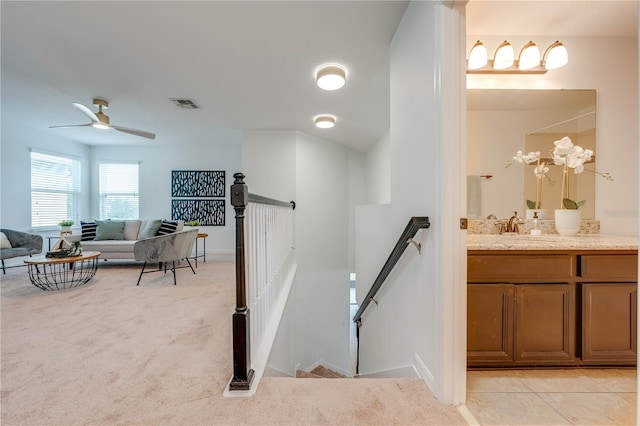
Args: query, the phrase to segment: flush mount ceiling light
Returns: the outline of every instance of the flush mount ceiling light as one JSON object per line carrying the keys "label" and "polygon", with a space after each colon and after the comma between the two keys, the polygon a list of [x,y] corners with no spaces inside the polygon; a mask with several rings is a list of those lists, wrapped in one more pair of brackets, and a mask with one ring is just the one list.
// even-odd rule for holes
{"label": "flush mount ceiling light", "polygon": [[336,117],[329,115],[319,115],[314,118],[315,123],[316,127],[324,129],[326,129],[334,127],[336,119]]}
{"label": "flush mount ceiling light", "polygon": [[316,80],[319,87],[325,90],[337,90],[344,86],[346,79],[346,71],[344,67],[338,64],[326,64],[316,68]]}
{"label": "flush mount ceiling light", "polygon": [[486,49],[479,39],[471,49],[467,63],[467,74],[544,74],[549,70],[561,67],[568,63],[568,54],[566,49],[561,42],[557,41],[550,45],[545,51],[544,55],[540,55],[540,50],[534,42],[530,41],[524,45],[519,54],[517,59],[515,59],[514,50],[510,43],[506,40],[500,44],[496,50],[493,60],[484,60],[482,55],[486,55]]}

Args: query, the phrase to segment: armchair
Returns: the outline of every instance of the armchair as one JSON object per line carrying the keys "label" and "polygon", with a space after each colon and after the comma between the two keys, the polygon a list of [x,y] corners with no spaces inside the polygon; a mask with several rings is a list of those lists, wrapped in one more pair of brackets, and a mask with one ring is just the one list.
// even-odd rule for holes
{"label": "armchair", "polygon": [[0,257],[2,266],[3,274],[6,274],[5,259],[31,255],[40,253],[42,252],[43,240],[42,236],[8,229],[0,229],[0,232],[4,233],[11,244],[11,248],[0,248]]}
{"label": "armchair", "polygon": [[176,285],[176,262],[183,259],[187,261],[188,265],[194,274],[196,273],[188,259],[191,255],[196,239],[198,229],[192,229],[164,235],[157,236],[137,241],[134,245],[134,256],[136,261],[144,261],[144,263],[136,285],[139,285],[143,273],[157,272],[163,269],[144,271],[148,262],[164,264],[164,272],[171,261],[169,268],[173,272],[174,285]]}

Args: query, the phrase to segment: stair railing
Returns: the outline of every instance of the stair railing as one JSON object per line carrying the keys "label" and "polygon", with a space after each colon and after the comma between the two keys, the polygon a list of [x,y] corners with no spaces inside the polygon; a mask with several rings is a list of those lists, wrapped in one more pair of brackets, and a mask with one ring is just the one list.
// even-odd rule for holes
{"label": "stair railing", "polygon": [[429,217],[412,217],[399,238],[392,251],[382,268],[355,315],[353,319],[357,326],[356,332],[357,340],[357,349],[356,374],[359,374],[359,348],[360,350],[359,340],[360,328],[362,324],[362,316],[371,302],[378,303],[375,297],[389,275],[397,263],[409,244],[413,244],[420,253],[421,245],[412,239],[420,229],[425,229],[430,227]]}
{"label": "stair railing", "polygon": [[294,202],[284,202],[248,193],[243,173],[235,173],[235,182],[231,186],[231,202],[236,214],[236,307],[233,316],[233,376],[229,385],[229,391],[249,390],[256,373],[251,367],[251,359],[263,342],[265,328],[274,314],[274,309],[283,288],[285,280],[294,263],[293,216]]}

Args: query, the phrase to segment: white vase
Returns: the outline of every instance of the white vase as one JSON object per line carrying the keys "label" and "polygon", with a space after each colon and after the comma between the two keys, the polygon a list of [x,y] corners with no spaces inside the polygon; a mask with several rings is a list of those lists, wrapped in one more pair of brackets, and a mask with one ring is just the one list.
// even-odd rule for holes
{"label": "white vase", "polygon": [[545,209],[526,209],[525,215],[525,219],[531,220],[534,219],[534,213],[538,212],[538,219],[542,220],[547,218],[547,210]]}
{"label": "white vase", "polygon": [[579,230],[580,226],[580,218],[581,220],[580,210],[576,209],[555,209],[555,228],[558,234],[565,236],[573,236],[577,234]]}

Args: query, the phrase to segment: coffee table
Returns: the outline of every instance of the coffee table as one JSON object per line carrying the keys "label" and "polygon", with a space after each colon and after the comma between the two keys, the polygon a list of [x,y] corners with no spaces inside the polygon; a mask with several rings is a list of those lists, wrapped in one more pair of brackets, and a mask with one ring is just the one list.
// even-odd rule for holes
{"label": "coffee table", "polygon": [[98,258],[101,253],[97,251],[86,251],[80,256],[57,258],[48,258],[44,256],[33,257],[23,261],[28,267],[29,278],[32,284],[41,289],[49,291],[77,287],[86,284],[95,275],[98,264]]}

